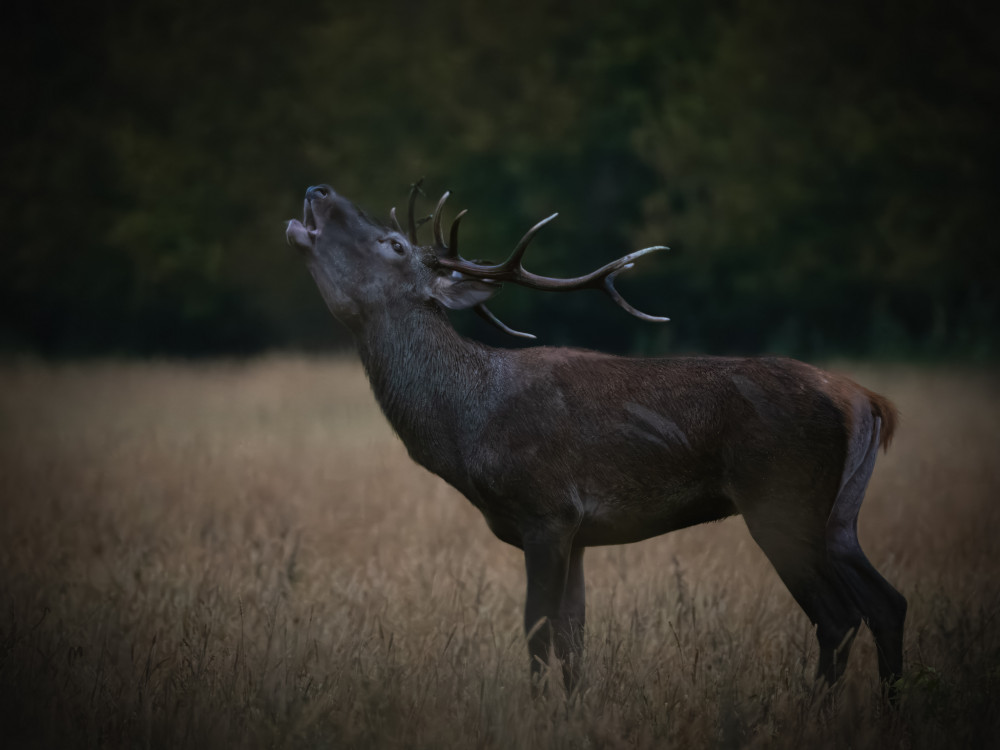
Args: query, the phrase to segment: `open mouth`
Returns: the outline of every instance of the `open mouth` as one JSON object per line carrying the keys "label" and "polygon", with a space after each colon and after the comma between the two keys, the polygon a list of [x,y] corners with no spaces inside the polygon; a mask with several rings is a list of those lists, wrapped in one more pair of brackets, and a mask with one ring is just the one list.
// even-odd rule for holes
{"label": "open mouth", "polygon": [[306,199],[304,203],[303,220],[293,219],[288,222],[286,230],[286,239],[289,245],[304,250],[312,250],[318,235],[318,224],[310,200]]}

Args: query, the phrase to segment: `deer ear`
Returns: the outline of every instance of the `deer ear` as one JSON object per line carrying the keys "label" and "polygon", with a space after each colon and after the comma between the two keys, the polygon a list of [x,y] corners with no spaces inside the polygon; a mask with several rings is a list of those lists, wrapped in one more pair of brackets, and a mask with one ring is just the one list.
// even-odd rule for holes
{"label": "deer ear", "polygon": [[495,295],[502,287],[497,283],[490,283],[466,276],[454,270],[450,274],[438,276],[435,280],[432,290],[432,297],[449,309],[457,310],[470,308],[485,302]]}

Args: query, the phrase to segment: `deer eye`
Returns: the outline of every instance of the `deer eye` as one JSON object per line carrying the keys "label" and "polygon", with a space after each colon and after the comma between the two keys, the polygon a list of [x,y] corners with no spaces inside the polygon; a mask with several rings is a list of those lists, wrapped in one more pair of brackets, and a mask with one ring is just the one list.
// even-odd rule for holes
{"label": "deer eye", "polygon": [[402,244],[398,240],[393,239],[390,242],[392,248],[396,253],[400,255],[404,255],[405,251]]}

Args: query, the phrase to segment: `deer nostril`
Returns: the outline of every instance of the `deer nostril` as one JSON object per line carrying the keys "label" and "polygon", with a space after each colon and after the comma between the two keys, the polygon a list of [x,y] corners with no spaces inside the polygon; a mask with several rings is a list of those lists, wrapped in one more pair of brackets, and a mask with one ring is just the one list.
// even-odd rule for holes
{"label": "deer nostril", "polygon": [[306,192],[306,199],[308,200],[326,198],[333,192],[330,188],[324,185],[320,186],[313,186],[308,188]]}

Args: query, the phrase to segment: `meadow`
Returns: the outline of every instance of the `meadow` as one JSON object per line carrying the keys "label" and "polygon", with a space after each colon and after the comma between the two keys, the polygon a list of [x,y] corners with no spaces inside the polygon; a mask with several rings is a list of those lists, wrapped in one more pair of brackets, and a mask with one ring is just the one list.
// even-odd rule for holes
{"label": "meadow", "polygon": [[10,360],[0,366],[0,738],[7,748],[412,748],[987,747],[1000,745],[1000,382],[997,370],[832,364],[893,399],[903,413],[897,439],[877,465],[860,520],[860,539],[870,559],[910,601],[899,707],[892,710],[881,695],[872,640],[867,630],[857,640],[844,681],[832,691],[812,681],[818,649],[808,623],[737,517],[633,545],[587,550],[588,624],[583,688],[567,699],[556,680],[539,700],[532,697],[521,625],[524,585],[521,552],[494,539],[475,509],[455,491],[411,462],[379,412],[358,364],[352,358],[276,356],[247,361],[46,363]]}

